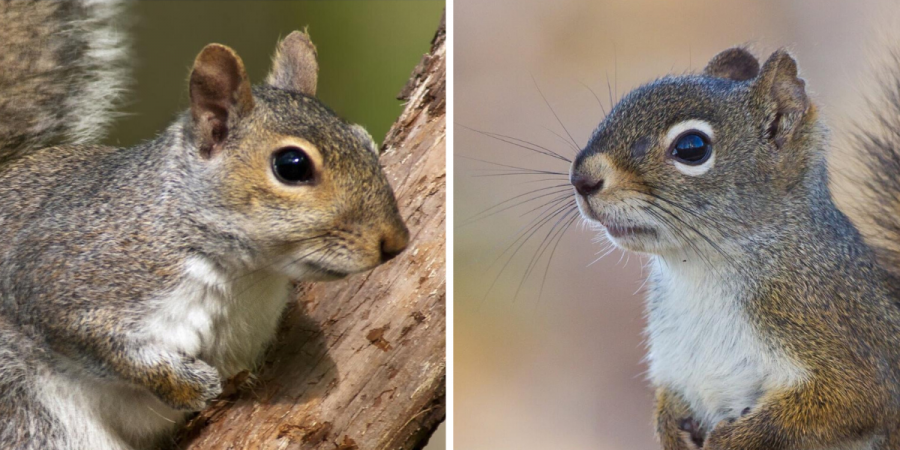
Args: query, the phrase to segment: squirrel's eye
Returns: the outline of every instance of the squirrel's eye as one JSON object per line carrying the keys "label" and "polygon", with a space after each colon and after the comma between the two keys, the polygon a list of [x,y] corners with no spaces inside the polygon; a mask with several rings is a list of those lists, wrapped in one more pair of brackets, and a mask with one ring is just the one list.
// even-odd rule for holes
{"label": "squirrel's eye", "polygon": [[670,151],[671,156],[680,162],[690,165],[699,165],[707,161],[712,153],[712,149],[708,137],[701,132],[693,130],[683,134],[676,138]]}
{"label": "squirrel's eye", "polygon": [[286,184],[298,184],[312,181],[315,177],[315,173],[312,160],[304,151],[296,147],[285,147],[275,152],[273,156],[273,171],[279,180]]}

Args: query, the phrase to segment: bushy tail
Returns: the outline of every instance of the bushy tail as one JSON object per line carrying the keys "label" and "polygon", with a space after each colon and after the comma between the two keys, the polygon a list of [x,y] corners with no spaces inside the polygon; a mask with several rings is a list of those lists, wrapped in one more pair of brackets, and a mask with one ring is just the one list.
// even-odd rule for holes
{"label": "bushy tail", "polygon": [[124,64],[125,54],[124,33],[119,22],[121,5],[119,0],[65,0],[61,1],[3,0],[0,4],[0,162],[28,149],[55,143],[85,143],[99,139],[114,116],[113,108],[126,80]]}
{"label": "bushy tail", "polygon": [[870,102],[872,117],[861,125],[855,134],[854,139],[857,148],[862,154],[867,170],[864,186],[869,198],[862,210],[864,227],[869,243],[874,246],[878,254],[881,265],[900,277],[900,54],[896,51],[889,54],[880,77],[881,90],[876,100]]}

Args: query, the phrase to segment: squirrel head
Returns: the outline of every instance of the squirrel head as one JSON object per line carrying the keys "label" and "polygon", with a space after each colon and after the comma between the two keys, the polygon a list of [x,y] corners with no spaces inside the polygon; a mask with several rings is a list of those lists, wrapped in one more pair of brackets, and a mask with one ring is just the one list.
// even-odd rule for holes
{"label": "squirrel head", "polygon": [[810,101],[793,57],[786,50],[776,50],[761,67],[756,58],[743,48],[729,48],[713,58],[701,74],[665,77],[640,87],[626,95],[605,118],[572,164],[570,179],[575,188],[577,204],[585,218],[603,225],[613,243],[632,251],[661,254],[752,235],[752,227],[768,226],[774,217],[782,216],[791,202],[803,202],[803,192],[822,189],[827,178],[823,151],[824,129],[818,122],[816,110]]}
{"label": "squirrel head", "polygon": [[208,194],[207,201],[215,213],[216,226],[243,240],[242,246],[249,248],[256,265],[264,264],[296,280],[327,279],[370,269],[400,253],[408,244],[409,234],[398,211],[393,191],[379,164],[377,147],[364,128],[344,121],[315,98],[318,72],[316,49],[305,33],[295,31],[279,43],[271,72],[264,84],[252,88],[240,57],[230,47],[210,43],[197,56],[190,77],[190,113],[183,125],[188,163]]}

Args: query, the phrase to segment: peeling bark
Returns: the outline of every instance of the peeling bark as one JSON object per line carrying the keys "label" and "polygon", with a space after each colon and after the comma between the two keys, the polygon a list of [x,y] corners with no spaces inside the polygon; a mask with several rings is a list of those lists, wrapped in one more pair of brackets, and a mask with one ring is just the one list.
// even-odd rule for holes
{"label": "peeling bark", "polygon": [[231,380],[223,397],[188,423],[178,439],[178,447],[186,449],[366,449],[420,449],[445,416],[445,184],[446,180],[445,161],[445,33],[443,19],[429,53],[423,57],[400,96],[409,103],[386,137],[381,158],[412,236],[409,248],[394,260],[368,273],[340,282],[298,285],[298,301],[288,309],[276,343],[255,377],[246,373]]}

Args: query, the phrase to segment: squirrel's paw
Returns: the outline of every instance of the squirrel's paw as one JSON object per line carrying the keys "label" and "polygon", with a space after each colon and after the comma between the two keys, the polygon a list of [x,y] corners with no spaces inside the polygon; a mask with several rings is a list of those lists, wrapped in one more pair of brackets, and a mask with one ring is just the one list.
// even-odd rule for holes
{"label": "squirrel's paw", "polygon": [[702,450],[733,450],[756,449],[758,442],[753,438],[754,434],[748,432],[746,421],[739,419],[731,418],[722,421],[712,429],[708,435]]}
{"label": "squirrel's paw", "polygon": [[706,432],[698,421],[691,417],[682,419],[679,424],[679,429],[682,433],[682,439],[685,444],[685,448],[692,450],[703,448],[706,436]]}
{"label": "squirrel's paw", "polygon": [[748,439],[749,434],[740,432],[742,427],[746,432],[747,421],[741,419],[748,415],[752,409],[748,407],[742,410],[739,417],[726,419],[717,424],[709,434],[704,445],[704,450],[719,450],[742,449],[749,448],[746,442],[741,441]]}
{"label": "squirrel's paw", "polygon": [[203,409],[222,392],[222,381],[218,372],[215,368],[204,362],[190,357],[184,356],[176,369],[176,374],[172,379],[166,380],[161,389],[157,390],[157,393],[163,401],[174,409],[192,411],[198,411]]}
{"label": "squirrel's paw", "polygon": [[734,441],[735,432],[736,428],[734,424],[734,419],[729,419],[722,422],[714,428],[709,434],[704,444],[703,450],[736,450],[744,447],[736,447]]}

